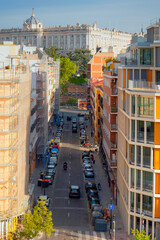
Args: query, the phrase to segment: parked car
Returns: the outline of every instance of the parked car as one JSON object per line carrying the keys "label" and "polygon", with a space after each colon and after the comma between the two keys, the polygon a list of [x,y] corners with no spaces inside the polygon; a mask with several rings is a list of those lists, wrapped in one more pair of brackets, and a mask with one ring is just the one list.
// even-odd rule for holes
{"label": "parked car", "polygon": [[52,176],[54,179],[55,171],[56,170],[48,169],[46,173],[47,176]]}
{"label": "parked car", "polygon": [[84,172],[85,177],[88,178],[94,178],[94,173],[93,169],[86,169]]}
{"label": "parked car", "polygon": [[45,202],[46,207],[49,207],[51,201],[49,197],[45,195],[41,195],[41,197],[40,195],[38,199],[39,201],[44,200]]}
{"label": "parked car", "polygon": [[77,125],[78,124],[74,123],[72,125],[72,133],[77,133]]}
{"label": "parked car", "polygon": [[89,189],[87,195],[88,195],[88,199],[91,198],[98,198],[99,200],[99,195],[97,190]]}
{"label": "parked car", "polygon": [[51,184],[52,186],[53,182],[53,177],[49,175],[45,175],[45,179],[47,179],[50,185]]}
{"label": "parked car", "polygon": [[55,141],[52,148],[56,148],[59,149],[59,144],[56,142]]}
{"label": "parked car", "polygon": [[93,168],[91,164],[84,164],[83,167],[83,171],[89,170],[93,170]]}
{"label": "parked car", "polygon": [[97,190],[97,186],[96,186],[95,182],[89,181],[87,183],[86,181],[85,188],[87,193],[90,189]]}
{"label": "parked car", "polygon": [[72,197],[75,198],[80,198],[80,187],[78,186],[73,185],[70,187],[69,196],[71,199]]}
{"label": "parked car", "polygon": [[100,200],[97,198],[92,198],[94,197],[90,198],[89,199],[88,203],[89,201],[89,207],[91,208],[93,204],[100,205]]}

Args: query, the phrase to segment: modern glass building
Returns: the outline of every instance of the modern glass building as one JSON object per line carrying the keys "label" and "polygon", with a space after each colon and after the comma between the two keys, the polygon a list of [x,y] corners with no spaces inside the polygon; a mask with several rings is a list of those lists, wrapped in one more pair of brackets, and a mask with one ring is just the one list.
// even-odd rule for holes
{"label": "modern glass building", "polygon": [[118,77],[118,147],[117,170],[118,198],[118,204],[120,209],[124,224],[130,235],[132,229],[141,231],[144,229],[147,234],[152,234],[152,238],[160,239],[160,22],[159,22],[147,28],[147,43],[132,46],[132,59],[127,59],[125,65],[119,68]]}

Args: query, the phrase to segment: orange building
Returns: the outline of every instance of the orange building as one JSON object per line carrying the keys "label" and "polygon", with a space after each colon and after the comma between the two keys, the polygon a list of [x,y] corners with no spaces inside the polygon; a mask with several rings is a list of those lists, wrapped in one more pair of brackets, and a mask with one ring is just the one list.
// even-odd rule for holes
{"label": "orange building", "polygon": [[114,57],[114,53],[112,52],[104,52],[101,48],[93,57],[89,62],[88,65],[87,75],[88,79],[94,79],[103,78],[103,70],[102,68],[106,66],[106,60],[113,59]]}

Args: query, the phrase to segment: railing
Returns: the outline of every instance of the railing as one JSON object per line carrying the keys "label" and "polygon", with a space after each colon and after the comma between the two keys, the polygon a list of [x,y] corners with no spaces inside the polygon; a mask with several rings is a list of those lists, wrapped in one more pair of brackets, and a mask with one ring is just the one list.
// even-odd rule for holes
{"label": "railing", "polygon": [[111,130],[117,130],[118,127],[117,124],[111,124]]}
{"label": "railing", "polygon": [[111,142],[111,148],[117,148],[117,143],[115,142]]}
{"label": "railing", "polygon": [[113,88],[112,90],[111,88],[111,95],[118,95],[118,89],[117,88]]}
{"label": "railing", "polygon": [[122,58],[121,64],[127,66],[137,66],[138,64],[137,60],[132,58],[123,58],[125,59]]}
{"label": "railing", "polygon": [[151,89],[160,90],[160,85],[158,85],[152,82],[149,82],[146,80],[139,79],[141,80],[129,80],[129,88],[131,89],[136,88]]}
{"label": "railing", "polygon": [[113,113],[117,113],[118,109],[117,106],[111,106],[111,112]]}

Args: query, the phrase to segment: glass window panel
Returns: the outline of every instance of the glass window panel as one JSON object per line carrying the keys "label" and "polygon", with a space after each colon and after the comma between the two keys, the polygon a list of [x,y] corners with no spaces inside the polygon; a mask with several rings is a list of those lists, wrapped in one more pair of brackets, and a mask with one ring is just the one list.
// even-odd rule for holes
{"label": "glass window panel", "polygon": [[130,233],[131,235],[133,228],[134,230],[134,216],[131,215],[130,218]]}
{"label": "glass window panel", "polygon": [[137,121],[137,141],[140,142],[144,142],[144,121]]}
{"label": "glass window panel", "polygon": [[134,141],[135,141],[135,120],[131,120],[131,140]]}
{"label": "glass window panel", "polygon": [[160,85],[160,71],[156,71],[156,85]]}
{"label": "glass window panel", "polygon": [[140,218],[138,217],[136,217],[136,228],[139,232],[140,230]]}
{"label": "glass window panel", "polygon": [[151,191],[152,193],[153,189],[153,173],[145,171],[143,171],[143,191]]}
{"label": "glass window panel", "polygon": [[134,212],[134,192],[131,192],[130,195],[130,199],[131,197],[130,202],[130,211],[133,212]]}
{"label": "glass window panel", "polygon": [[151,235],[151,240],[152,238],[152,221],[148,221],[148,235]]}
{"label": "glass window panel", "polygon": [[154,99],[150,97],[144,97],[138,96],[137,101],[137,114],[140,116],[147,117],[154,116]]}
{"label": "glass window panel", "polygon": [[140,189],[141,183],[141,171],[140,170],[136,170],[136,189]]}
{"label": "glass window panel", "polygon": [[147,122],[147,143],[154,143],[154,122]]}
{"label": "glass window panel", "polygon": [[150,160],[151,156],[151,149],[147,147],[143,147],[143,167],[150,168],[151,162],[151,158]]}
{"label": "glass window panel", "polygon": [[135,115],[135,96],[132,96],[132,115]]}
{"label": "glass window panel", "polygon": [[141,146],[137,146],[137,166],[141,166]]}
{"label": "glass window panel", "polygon": [[136,213],[140,213],[140,194],[137,193],[136,196]]}
{"label": "glass window panel", "polygon": [[134,182],[135,180],[134,179],[135,173],[135,169],[131,168],[131,188],[134,188],[134,184],[135,186]]}
{"label": "glass window panel", "polygon": [[134,165],[135,163],[135,146],[134,145],[130,145],[130,164]]}
{"label": "glass window panel", "polygon": [[142,209],[143,213],[144,214],[148,216],[152,216],[152,201],[153,201],[152,197],[144,195],[143,194],[142,200],[143,198],[142,202],[143,201],[142,205]]}

